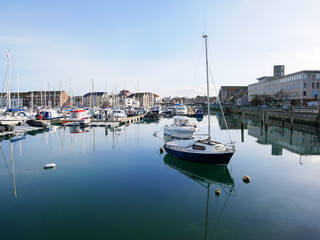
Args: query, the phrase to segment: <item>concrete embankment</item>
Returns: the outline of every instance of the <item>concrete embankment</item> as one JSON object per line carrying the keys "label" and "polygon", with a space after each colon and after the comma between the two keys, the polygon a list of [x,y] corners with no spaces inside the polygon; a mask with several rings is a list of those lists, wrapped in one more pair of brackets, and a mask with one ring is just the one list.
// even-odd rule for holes
{"label": "concrete embankment", "polygon": [[307,124],[311,124],[316,126],[320,125],[320,120],[318,110],[314,111],[315,110],[311,111],[308,110],[304,111],[298,110],[300,111],[283,111],[268,109],[258,110],[260,109],[232,109],[231,111],[232,113],[241,114],[243,119],[247,116],[248,116],[260,119],[267,124],[271,120],[279,120],[284,122],[288,122],[291,124],[296,123]]}

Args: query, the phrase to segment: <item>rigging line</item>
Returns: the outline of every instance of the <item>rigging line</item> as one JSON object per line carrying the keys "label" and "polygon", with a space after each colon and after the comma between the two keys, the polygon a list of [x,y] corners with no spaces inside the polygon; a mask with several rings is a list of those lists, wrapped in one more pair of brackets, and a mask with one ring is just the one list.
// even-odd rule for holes
{"label": "rigging line", "polygon": [[219,216],[216,224],[211,234],[210,233],[210,238],[208,239],[212,239],[213,238],[213,234],[215,233],[217,227],[223,212],[224,212],[224,210],[230,196],[230,194],[228,194],[228,196],[223,207],[221,212]]}
{"label": "rigging line", "polygon": [[209,69],[211,78],[215,89],[216,95],[217,93],[217,98],[219,102],[219,104],[223,118],[226,125],[227,131],[229,138],[229,139],[232,144],[232,140],[229,132],[229,128],[225,117],[224,112],[222,107],[221,102],[219,98],[215,83],[214,82],[213,76],[211,70],[212,69]]}
{"label": "rigging line", "polygon": [[12,183],[13,185],[13,180],[11,174],[9,170],[9,167],[6,160],[2,147],[1,143],[0,146],[0,148],[5,162],[9,175]]}
{"label": "rigging line", "polygon": [[8,73],[8,65],[7,67],[5,75],[5,79],[4,77],[2,88],[0,97],[1,97],[2,100],[3,92],[3,91],[5,84]]}
{"label": "rigging line", "polygon": [[[203,52],[204,44],[202,40],[201,43],[201,47],[199,51],[198,60],[195,68],[191,79],[190,78],[190,83],[194,83],[196,85],[197,82],[196,77],[200,64],[203,58]],[[188,92],[188,96],[190,96],[190,94],[193,89],[189,89]]]}

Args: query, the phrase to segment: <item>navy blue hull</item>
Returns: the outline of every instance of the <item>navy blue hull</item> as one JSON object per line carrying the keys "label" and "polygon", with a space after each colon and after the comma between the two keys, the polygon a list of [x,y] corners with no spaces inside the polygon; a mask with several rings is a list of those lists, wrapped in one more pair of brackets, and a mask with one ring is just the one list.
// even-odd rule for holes
{"label": "navy blue hull", "polygon": [[171,156],[190,161],[195,162],[209,164],[220,165],[224,165],[224,166],[228,165],[228,164],[233,154],[233,153],[210,154],[205,154],[189,153],[178,151],[173,150],[169,148],[165,145],[164,148],[168,154],[172,155]]}

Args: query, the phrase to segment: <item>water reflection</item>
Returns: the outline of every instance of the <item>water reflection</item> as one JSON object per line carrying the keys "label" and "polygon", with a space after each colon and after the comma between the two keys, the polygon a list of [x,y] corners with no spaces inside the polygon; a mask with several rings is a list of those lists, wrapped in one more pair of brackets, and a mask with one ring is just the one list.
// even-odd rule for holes
{"label": "water reflection", "polygon": [[[302,155],[320,155],[320,133],[319,129],[313,126],[308,125],[294,124],[293,129],[289,123],[280,121],[270,120],[267,124],[260,120],[255,118],[246,117],[246,119],[242,119],[242,115],[230,115],[226,117],[229,129],[241,129],[242,140],[244,139],[243,135],[243,130],[247,128],[248,130],[248,135],[252,136],[257,138],[257,142],[264,145],[272,145],[271,155],[282,155],[282,150],[285,149],[297,154]],[[221,129],[227,129],[223,120],[222,122],[222,117],[217,114],[219,125]]]}
{"label": "water reflection", "polygon": [[8,172],[11,182],[13,186],[13,194],[15,199],[17,199],[16,181],[15,170],[14,152],[14,148],[13,144],[19,143],[19,147],[20,157],[22,157],[22,148],[21,141],[26,139],[26,135],[21,135],[23,136],[16,136],[9,140],[10,150],[10,156],[11,170],[8,162],[8,161],[1,144],[0,145],[1,154]]}
{"label": "water reflection", "polygon": [[[207,198],[206,209],[205,222],[204,239],[212,239],[218,227],[221,216],[222,216],[230,196],[236,196],[236,192],[234,188],[234,180],[230,174],[228,167],[222,167],[211,165],[197,163],[186,161],[169,156],[171,155],[166,154],[164,158],[164,163],[184,175],[196,182],[207,189]],[[209,211],[209,206],[211,194],[210,189],[211,185],[215,185],[220,187],[222,189],[220,197],[226,196],[222,209],[219,209],[219,215],[215,216],[209,216],[211,211],[213,214],[213,210]],[[211,219],[216,217],[215,224],[209,223],[209,219]],[[214,227],[207,227],[212,226]]]}
{"label": "water reflection", "polygon": [[91,131],[91,127],[87,127],[75,126],[69,126],[70,132],[71,133],[83,133]]}

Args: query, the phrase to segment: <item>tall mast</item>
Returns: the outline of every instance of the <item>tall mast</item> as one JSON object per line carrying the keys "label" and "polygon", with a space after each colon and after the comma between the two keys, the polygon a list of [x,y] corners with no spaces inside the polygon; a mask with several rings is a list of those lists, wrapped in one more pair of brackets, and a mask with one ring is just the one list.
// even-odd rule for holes
{"label": "tall mast", "polygon": [[62,84],[60,79],[60,87],[59,85],[60,90],[59,103],[60,107],[62,107]]}
{"label": "tall mast", "polygon": [[207,97],[208,113],[208,137],[209,141],[211,139],[210,128],[210,108],[209,91],[209,84],[208,67],[208,61],[207,44],[207,40],[208,36],[206,34],[202,36],[204,37],[202,38],[205,38],[205,44],[206,60],[206,71],[207,87]]}
{"label": "tall mast", "polygon": [[82,96],[81,100],[82,106],[84,106],[83,99],[84,94],[83,91],[83,76],[82,79],[82,83],[81,92]]}
{"label": "tall mast", "polygon": [[94,105],[93,100],[93,94],[94,88],[93,81],[93,77],[92,80],[92,91],[90,101],[91,99],[90,106],[92,110]]}
{"label": "tall mast", "polygon": [[69,91],[70,105],[71,108],[72,106],[72,96],[71,92],[72,84],[71,86],[72,82],[72,76],[70,80]]}
{"label": "tall mast", "polygon": [[53,85],[53,96],[52,105],[55,109],[56,106],[56,102],[55,93],[55,82]]}
{"label": "tall mast", "polygon": [[31,101],[30,108],[34,109],[33,108],[33,96],[34,92],[32,90],[31,95]]}
{"label": "tall mast", "polygon": [[44,94],[44,108],[46,108],[46,81],[45,79],[45,83]]}
{"label": "tall mast", "polygon": [[10,94],[11,96],[10,89],[10,50],[8,50],[8,56],[7,54],[8,62],[8,76],[7,91],[7,96],[8,104],[8,108],[11,108],[11,98]]}
{"label": "tall mast", "polygon": [[17,78],[18,92],[18,101],[17,106],[19,110],[19,104],[20,106],[19,101],[19,73],[17,73]]}

